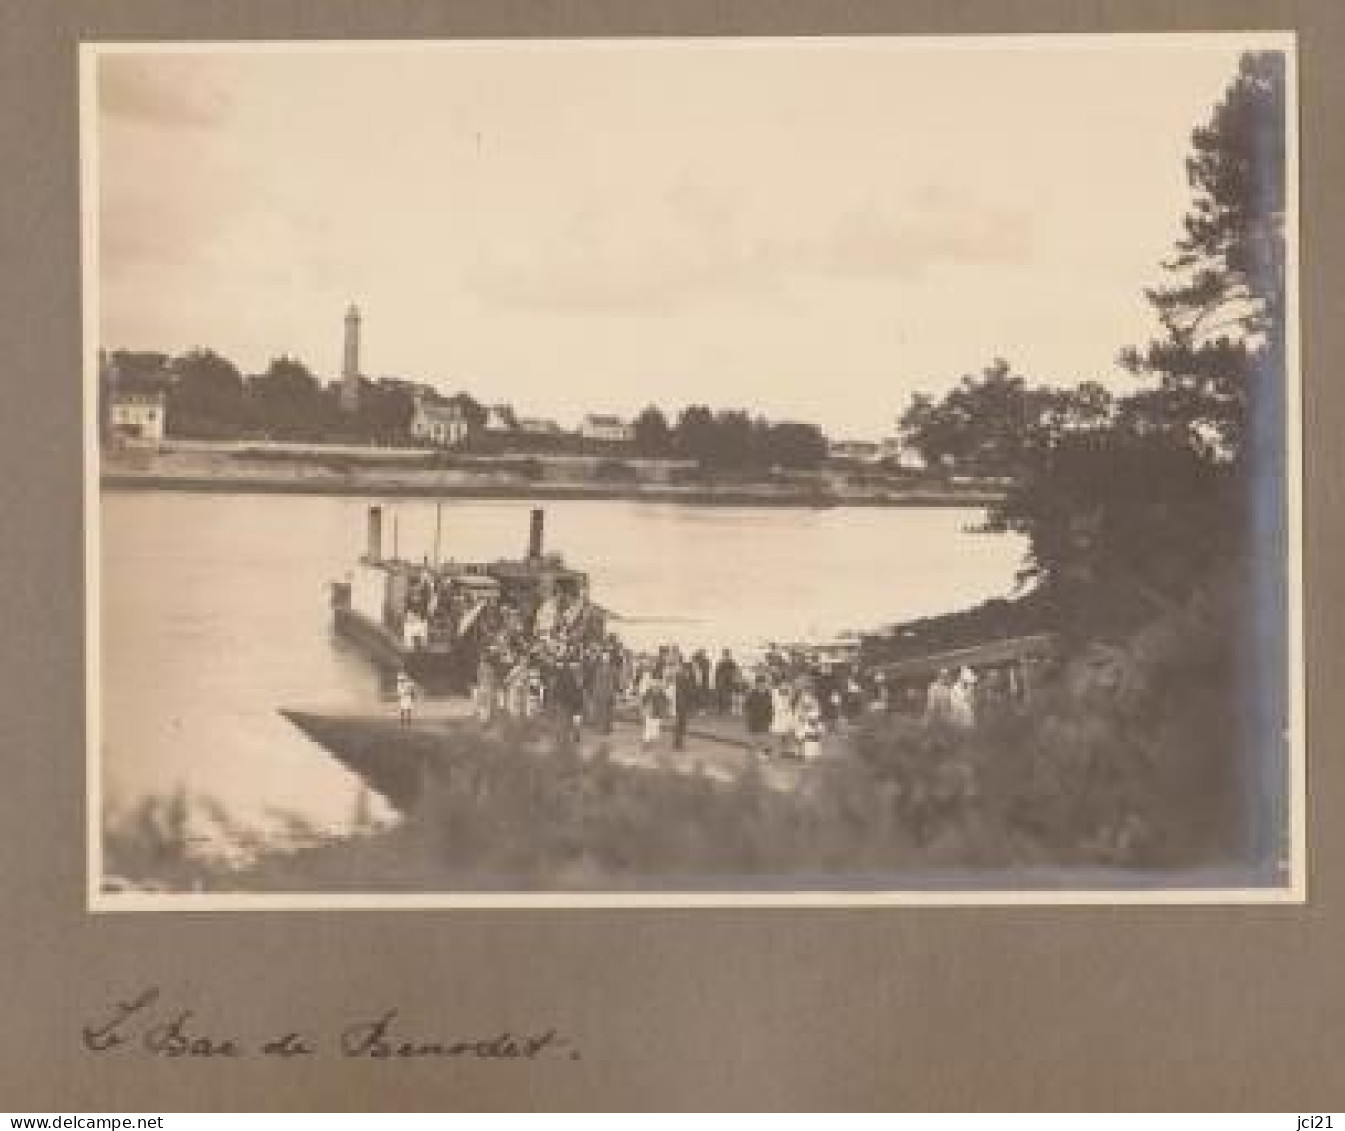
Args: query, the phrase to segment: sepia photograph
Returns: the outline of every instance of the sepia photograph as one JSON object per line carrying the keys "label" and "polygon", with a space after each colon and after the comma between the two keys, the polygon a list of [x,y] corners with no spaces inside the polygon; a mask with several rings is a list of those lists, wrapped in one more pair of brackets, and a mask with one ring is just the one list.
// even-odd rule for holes
{"label": "sepia photograph", "polygon": [[82,43],[79,58],[86,505],[88,901],[94,911],[340,907],[1300,902],[1305,898],[1296,43],[1286,32],[1177,34]]}

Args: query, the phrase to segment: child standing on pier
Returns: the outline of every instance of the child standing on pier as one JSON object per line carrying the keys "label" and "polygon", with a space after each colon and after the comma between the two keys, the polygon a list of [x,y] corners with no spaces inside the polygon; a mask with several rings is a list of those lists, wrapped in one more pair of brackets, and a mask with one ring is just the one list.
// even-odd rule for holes
{"label": "child standing on pier", "polygon": [[407,725],[411,723],[417,690],[416,685],[405,671],[398,671],[396,679],[396,696],[398,707],[399,720],[402,725]]}

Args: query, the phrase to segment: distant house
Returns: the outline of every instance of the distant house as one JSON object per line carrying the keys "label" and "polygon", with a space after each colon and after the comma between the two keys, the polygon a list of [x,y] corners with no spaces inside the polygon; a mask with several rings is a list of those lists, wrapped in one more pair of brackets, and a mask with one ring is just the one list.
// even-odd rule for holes
{"label": "distant house", "polygon": [[584,418],[580,428],[580,435],[585,439],[615,442],[630,442],[633,438],[633,427],[614,415],[590,414]]}
{"label": "distant house", "polygon": [[490,406],[487,410],[484,426],[486,432],[499,434],[514,432],[517,428],[517,422],[512,408],[508,405],[499,404]]}
{"label": "distant house", "polygon": [[115,390],[109,394],[108,409],[109,433],[114,442],[130,447],[156,447],[163,441],[166,429],[166,398],[163,392]]}
{"label": "distant house", "polygon": [[461,403],[438,404],[419,399],[415,402],[410,434],[414,439],[443,447],[457,446],[465,443],[471,433],[471,420]]}
{"label": "distant house", "polygon": [[559,424],[553,420],[540,418],[525,418],[518,419],[518,430],[523,433],[531,435],[560,435],[562,430]]}
{"label": "distant house", "polygon": [[923,470],[926,466],[926,462],[917,450],[906,445],[900,437],[889,437],[881,443],[881,459],[891,461],[900,467],[912,470]]}
{"label": "distant house", "polygon": [[883,444],[869,441],[842,440],[831,442],[828,446],[828,454],[831,458],[849,460],[868,463],[877,462],[885,457]]}

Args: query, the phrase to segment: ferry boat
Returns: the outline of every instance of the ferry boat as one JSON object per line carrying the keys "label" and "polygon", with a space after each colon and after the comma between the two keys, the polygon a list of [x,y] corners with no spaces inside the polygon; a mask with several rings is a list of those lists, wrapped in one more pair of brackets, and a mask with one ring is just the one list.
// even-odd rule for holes
{"label": "ferry boat", "polygon": [[334,630],[362,650],[381,669],[404,672],[427,689],[462,694],[473,684],[482,652],[503,627],[531,637],[554,631],[562,620],[584,619],[584,635],[605,633],[605,612],[589,601],[589,580],[586,573],[567,567],[560,555],[543,552],[544,511],[533,508],[525,557],[484,562],[437,561],[414,562],[383,554],[383,508],[377,505],[369,507],[366,552],[344,578],[330,584]]}

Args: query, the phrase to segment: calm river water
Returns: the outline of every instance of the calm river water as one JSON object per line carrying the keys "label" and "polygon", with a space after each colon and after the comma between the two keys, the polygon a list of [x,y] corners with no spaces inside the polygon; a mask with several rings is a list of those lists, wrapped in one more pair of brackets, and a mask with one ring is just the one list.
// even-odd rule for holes
{"label": "calm river water", "polygon": [[[113,492],[104,496],[102,518],[102,766],[104,798],[120,805],[182,787],[195,796],[213,798],[244,823],[264,824],[277,813],[293,813],[326,827],[339,827],[353,813],[360,782],[276,714],[279,706],[352,708],[380,702],[377,674],[361,656],[331,634],[326,587],[363,552],[367,498]],[[844,509],[724,508],[614,501],[549,501],[546,546],[590,573],[596,599],[632,620],[618,627],[628,643],[746,648],[769,641],[821,637],[956,608],[1010,592],[1024,547],[1019,538],[969,533],[981,513],[962,509]],[[528,502],[450,501],[442,509],[442,556],[469,559],[517,556],[526,548]],[[401,500],[389,505],[403,557],[432,553],[436,515],[433,501]]]}

